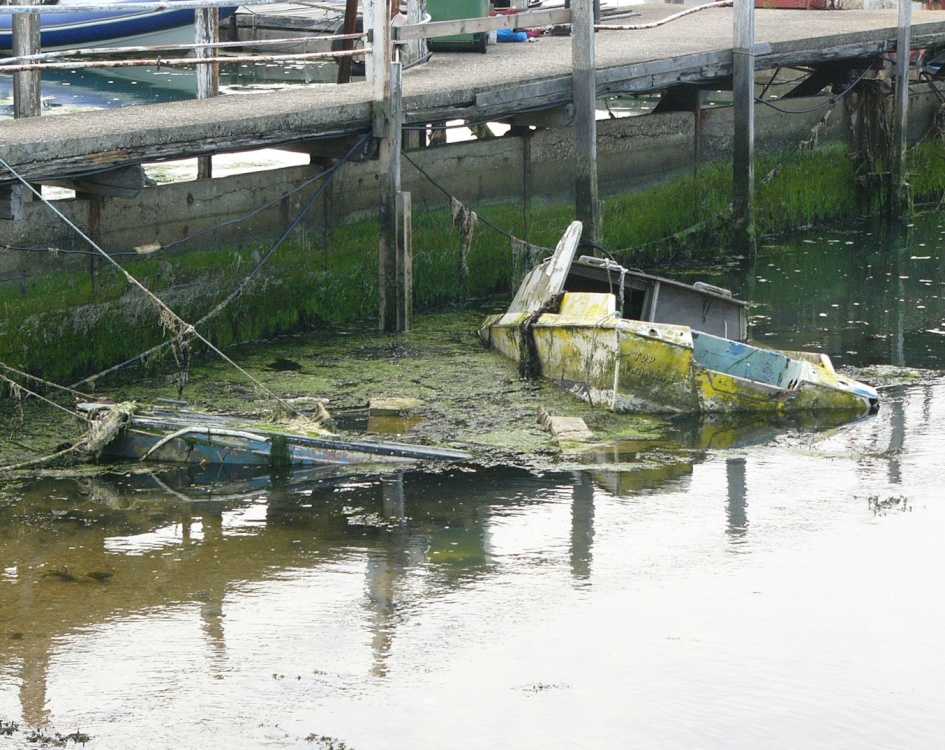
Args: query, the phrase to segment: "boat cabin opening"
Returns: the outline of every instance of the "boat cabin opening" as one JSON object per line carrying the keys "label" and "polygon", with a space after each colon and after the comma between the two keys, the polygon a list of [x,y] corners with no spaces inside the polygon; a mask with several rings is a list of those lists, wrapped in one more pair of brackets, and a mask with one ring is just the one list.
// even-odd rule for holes
{"label": "boat cabin opening", "polygon": [[582,256],[572,263],[564,287],[566,291],[577,292],[611,293],[617,298],[617,311],[626,319],[688,326],[694,330],[742,342],[747,341],[747,303],[734,298],[729,290],[701,282],[691,285],[625,268],[610,260],[587,256]]}

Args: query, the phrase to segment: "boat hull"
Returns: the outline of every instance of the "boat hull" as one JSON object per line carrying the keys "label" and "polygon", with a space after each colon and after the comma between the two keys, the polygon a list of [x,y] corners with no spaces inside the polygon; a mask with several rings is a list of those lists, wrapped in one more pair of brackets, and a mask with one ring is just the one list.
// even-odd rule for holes
{"label": "boat hull", "polygon": [[621,319],[615,312],[613,294],[565,293],[558,312],[536,313],[510,313],[489,317],[479,333],[492,346],[515,361],[529,363],[529,368],[598,406],[618,412],[685,413],[716,413],[757,412],[777,414],[810,410],[839,410],[863,414],[875,409],[878,399],[874,389],[835,373],[827,355],[776,351],[701,333],[684,326]]}
{"label": "boat hull", "polygon": [[[91,47],[169,45],[195,43],[194,22],[195,11],[190,9],[155,11],[43,13],[41,17],[41,48],[45,52]],[[12,15],[0,15],[0,55],[12,55]],[[235,12],[237,6],[218,9],[221,20],[227,18]],[[136,0],[128,0],[127,4],[132,7]]]}

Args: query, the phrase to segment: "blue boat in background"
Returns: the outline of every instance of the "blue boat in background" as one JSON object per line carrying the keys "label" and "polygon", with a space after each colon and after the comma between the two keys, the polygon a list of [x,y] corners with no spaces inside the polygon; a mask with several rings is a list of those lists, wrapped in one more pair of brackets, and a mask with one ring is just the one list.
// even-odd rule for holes
{"label": "blue boat in background", "polygon": [[[91,47],[148,46],[194,43],[194,24],[195,10],[191,8],[176,10],[134,10],[134,5],[154,0],[120,0],[121,4],[130,6],[129,11],[47,12],[41,13],[41,44],[43,52]],[[12,51],[12,14],[0,14],[0,55],[10,55]],[[234,14],[238,6],[219,7],[221,21]]]}

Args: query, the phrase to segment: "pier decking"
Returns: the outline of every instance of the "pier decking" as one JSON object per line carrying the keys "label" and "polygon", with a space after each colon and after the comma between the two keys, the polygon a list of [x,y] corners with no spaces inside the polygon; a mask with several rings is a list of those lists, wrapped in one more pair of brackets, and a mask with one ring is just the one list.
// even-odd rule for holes
{"label": "pier decking", "polygon": [[[0,158],[30,180],[61,178],[93,169],[270,146],[369,131],[371,123],[371,84],[362,82],[345,85],[321,84],[261,95],[235,95],[210,99],[0,122]],[[544,35],[537,44],[494,44],[485,55],[470,53],[436,53],[431,60],[404,73],[405,122],[432,123],[458,118],[505,118],[542,108],[569,104],[571,96],[571,39]],[[597,96],[655,91],[683,83],[708,84],[725,81],[732,73],[732,8],[713,8],[653,29],[597,32],[595,41]],[[813,64],[850,59],[875,59],[896,50],[897,22],[896,10],[815,12],[757,9],[756,14],[756,69]],[[921,10],[913,15],[911,45],[915,50],[945,39],[945,13]],[[645,23],[678,12],[677,5],[643,5],[630,23]],[[0,184],[13,182],[13,176],[4,174]]]}

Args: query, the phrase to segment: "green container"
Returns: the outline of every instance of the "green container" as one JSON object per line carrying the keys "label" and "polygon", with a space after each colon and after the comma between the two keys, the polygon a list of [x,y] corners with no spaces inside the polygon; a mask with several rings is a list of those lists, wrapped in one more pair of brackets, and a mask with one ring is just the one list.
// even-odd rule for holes
{"label": "green container", "polygon": [[[474,18],[484,18],[489,16],[489,0],[427,0],[427,9],[432,21],[447,21]],[[487,52],[488,38],[488,32],[470,34],[461,34],[430,39],[428,45],[432,51],[455,51],[460,50],[477,51],[483,53]]]}

